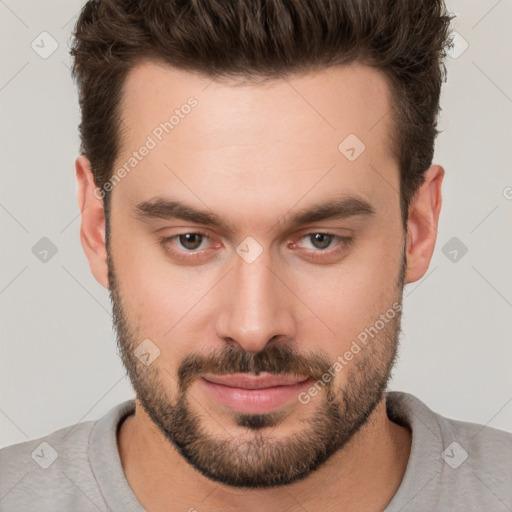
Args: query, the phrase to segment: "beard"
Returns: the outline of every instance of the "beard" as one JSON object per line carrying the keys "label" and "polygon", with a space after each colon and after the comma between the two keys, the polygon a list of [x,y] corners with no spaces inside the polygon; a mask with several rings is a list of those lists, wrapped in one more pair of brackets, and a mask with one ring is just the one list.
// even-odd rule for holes
{"label": "beard", "polygon": [[[109,286],[119,352],[139,402],[158,429],[187,462],[209,479],[233,487],[256,488],[268,488],[290,484],[305,478],[348,443],[367,421],[384,396],[396,358],[400,333],[402,295],[404,286],[406,261],[404,252],[396,284],[396,304],[401,305],[396,313],[371,339],[342,371],[346,372],[345,383],[342,388],[336,386],[333,379],[326,383],[322,381],[323,389],[311,402],[310,407],[315,407],[307,417],[300,420],[300,429],[289,436],[277,438],[271,434],[286,420],[287,413],[276,411],[266,414],[232,414],[234,423],[245,431],[243,436],[228,435],[221,437],[209,433],[206,427],[209,416],[198,414],[191,409],[190,388],[195,380],[206,374],[260,373],[265,372],[277,375],[307,375],[317,383],[336,364],[323,352],[300,353],[290,344],[268,342],[260,352],[247,352],[239,346],[231,345],[222,350],[216,350],[207,355],[195,353],[186,356],[179,364],[176,377],[178,389],[176,398],[172,401],[162,379],[163,368],[159,368],[157,360],[148,366],[142,364],[133,351],[145,337],[139,335],[140,329],[131,323],[122,299],[110,252],[107,259],[109,271]],[[380,310],[375,317],[376,322],[379,317]],[[362,326],[362,332],[369,326]]]}

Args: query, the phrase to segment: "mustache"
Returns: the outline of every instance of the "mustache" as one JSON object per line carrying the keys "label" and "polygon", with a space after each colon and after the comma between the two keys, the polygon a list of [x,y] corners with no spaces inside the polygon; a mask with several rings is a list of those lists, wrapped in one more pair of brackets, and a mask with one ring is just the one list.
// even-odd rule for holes
{"label": "mustache", "polygon": [[207,355],[201,354],[191,354],[185,357],[178,368],[178,381],[181,391],[186,391],[195,379],[205,374],[223,375],[238,373],[253,373],[257,375],[262,372],[278,375],[284,375],[301,376],[306,375],[315,380],[319,380],[331,368],[333,364],[326,354],[321,352],[311,352],[303,355],[290,345],[276,344],[268,344],[260,352],[248,352],[238,346],[230,346],[220,350],[216,350]]}

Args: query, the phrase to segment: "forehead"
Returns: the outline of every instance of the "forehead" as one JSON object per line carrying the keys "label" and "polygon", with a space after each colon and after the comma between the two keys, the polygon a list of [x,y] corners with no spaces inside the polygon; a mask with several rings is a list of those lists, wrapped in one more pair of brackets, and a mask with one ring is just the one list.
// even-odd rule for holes
{"label": "forehead", "polygon": [[[398,185],[397,168],[391,157],[388,141],[391,127],[391,105],[388,84],[383,73],[369,67],[357,64],[264,81],[239,83],[225,79],[218,81],[201,74],[177,69],[163,64],[146,61],[133,68],[127,76],[120,105],[123,138],[116,166],[126,164],[134,152],[151,140],[151,149],[136,163],[137,167],[115,192],[125,194],[133,202],[180,189],[191,197],[209,197],[212,202],[220,201],[229,194],[242,194],[250,189],[254,198],[283,199],[283,191],[292,198],[298,199],[309,189],[317,198],[330,192],[354,192],[364,197],[384,200],[384,195],[396,192]],[[392,190],[385,190],[383,179],[389,182]]]}

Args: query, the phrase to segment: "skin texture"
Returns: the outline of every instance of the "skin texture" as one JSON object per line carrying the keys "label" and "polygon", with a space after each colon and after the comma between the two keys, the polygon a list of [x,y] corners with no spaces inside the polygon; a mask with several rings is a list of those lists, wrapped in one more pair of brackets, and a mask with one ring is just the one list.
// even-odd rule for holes
{"label": "skin texture", "polygon": [[[125,476],[141,504],[148,510],[304,510],[377,510],[383,510],[400,485],[410,452],[411,432],[388,420],[382,396],[395,355],[400,328],[398,314],[306,405],[294,400],[281,407],[272,418],[244,419],[215,400],[199,383],[202,370],[209,367],[216,373],[234,373],[243,359],[253,370],[260,354],[268,354],[267,363],[273,372],[291,374],[305,362],[318,362],[307,376],[315,378],[349,349],[356,337],[402,299],[402,284],[417,281],[426,273],[434,248],[441,205],[442,166],[432,165],[410,206],[407,235],[403,229],[400,211],[398,167],[389,154],[390,107],[387,83],[378,71],[357,64],[260,83],[215,82],[210,78],[147,61],[134,68],[127,77],[121,107],[124,134],[117,170],[173,112],[193,96],[198,103],[112,190],[108,262],[104,211],[86,157],[77,158],[78,203],[82,212],[81,240],[95,278],[112,293],[121,354],[138,397],[135,414],[124,421],[117,437]],[[221,217],[233,230],[177,219],[145,219],[137,215],[136,205],[159,197],[178,200]],[[283,220],[298,211],[340,197],[360,197],[372,206],[374,214],[316,221],[286,230]],[[329,457],[285,478],[278,461],[296,462],[325,448]],[[337,148],[350,133],[365,143],[365,150],[351,162]],[[150,366],[139,363],[132,350],[148,338],[160,353]],[[162,243],[163,238],[199,232],[207,235],[192,259],[178,237]],[[263,252],[249,264],[235,250],[248,236],[255,240]],[[306,234],[326,233],[353,238],[351,243],[336,239],[320,250]],[[271,469],[288,485],[274,486],[263,478]],[[183,455],[170,441],[185,443],[194,436],[195,441]],[[237,487],[235,474],[241,474],[253,486]],[[279,365],[279,350],[285,350],[288,363]],[[206,474],[213,463],[218,463],[216,474]],[[199,366],[188,365],[191,356],[200,362]],[[236,363],[226,357],[227,353],[237,354]]]}

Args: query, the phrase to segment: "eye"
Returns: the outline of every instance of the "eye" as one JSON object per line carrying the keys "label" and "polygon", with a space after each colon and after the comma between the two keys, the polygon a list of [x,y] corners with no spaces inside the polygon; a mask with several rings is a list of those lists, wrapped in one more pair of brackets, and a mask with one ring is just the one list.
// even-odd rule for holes
{"label": "eye", "polygon": [[205,232],[199,231],[182,233],[173,236],[161,238],[160,242],[165,251],[177,260],[188,261],[192,261],[197,258],[202,259],[208,256],[208,249],[211,245],[220,247],[222,245],[211,241],[211,239]]}
{"label": "eye", "polygon": [[[348,236],[343,236],[329,233],[319,232],[314,232],[301,236],[298,241],[292,244],[292,248],[301,247],[306,249],[301,253],[310,259],[323,261],[328,263],[340,258],[353,242],[353,238]],[[306,243],[300,243],[304,239]]]}

